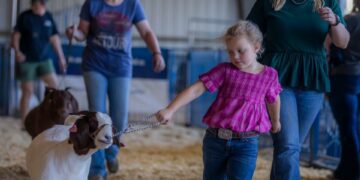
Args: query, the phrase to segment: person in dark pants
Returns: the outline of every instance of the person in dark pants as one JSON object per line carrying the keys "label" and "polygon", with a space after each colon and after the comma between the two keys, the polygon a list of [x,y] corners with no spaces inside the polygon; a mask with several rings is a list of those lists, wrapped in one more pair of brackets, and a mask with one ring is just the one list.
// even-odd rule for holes
{"label": "person in dark pants", "polygon": [[259,26],[265,37],[264,41],[265,51],[259,62],[277,69],[279,76],[279,80],[284,90],[280,94],[281,100],[280,121],[282,125],[282,131],[273,135],[274,147],[274,152],[270,180],[301,180],[299,166],[301,145],[304,141],[323,104],[324,93],[330,91],[330,83],[324,43],[326,36],[329,35],[334,44],[338,47],[342,48],[346,48],[349,40],[349,34],[344,25],[342,13],[337,0],[257,0],[250,13],[247,18],[255,23]]}
{"label": "person in dark pants", "polygon": [[335,179],[348,180],[360,180],[360,146],[358,128],[359,111],[360,79],[360,11],[359,13],[360,5],[360,0],[355,0],[353,12],[345,17],[347,28],[350,33],[350,39],[348,47],[344,50],[337,49],[336,47],[332,46],[330,56],[330,60],[332,67],[331,84],[330,103],[334,116],[339,127],[342,152],[341,153],[341,159],[339,164],[333,175]]}
{"label": "person in dark pants", "polygon": [[22,94],[20,104],[20,110],[21,118],[24,122],[26,116],[29,110],[29,102],[34,90],[33,81],[39,78],[45,82],[47,86],[56,88],[57,84],[57,80],[50,54],[51,46],[53,47],[59,59],[59,64],[62,71],[65,71],[66,63],[62,49],[60,40],[56,26],[51,13],[46,10],[45,1],[47,0],[31,0],[31,9],[25,11],[20,14],[17,20],[12,37],[12,45],[15,51],[16,65],[16,77],[21,83]]}

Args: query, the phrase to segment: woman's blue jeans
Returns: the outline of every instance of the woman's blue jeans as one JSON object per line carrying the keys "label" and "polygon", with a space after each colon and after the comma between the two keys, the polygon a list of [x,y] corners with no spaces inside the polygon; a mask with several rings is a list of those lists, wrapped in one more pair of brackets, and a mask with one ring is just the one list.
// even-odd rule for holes
{"label": "woman's blue jeans", "polygon": [[[91,71],[84,73],[84,78],[90,111],[107,112],[107,96],[109,101],[109,114],[112,119],[114,127],[119,131],[123,130],[127,127],[128,121],[128,101],[129,97],[130,87],[131,78],[127,77],[121,77],[109,78],[97,72]],[[105,150],[100,150],[93,154],[90,169],[89,176],[98,175],[105,176],[107,173],[105,165],[105,160],[110,161],[116,161],[117,155],[119,152],[119,146],[113,145],[104,151]]]}
{"label": "woman's blue jeans", "polygon": [[251,180],[255,170],[256,166],[256,162],[258,151],[258,137],[254,137],[241,139],[224,140],[219,138],[214,134],[207,131],[205,136],[203,140],[203,161],[204,165],[203,178],[205,180],[223,180],[227,179],[232,180]]}
{"label": "woman's blue jeans", "polygon": [[270,180],[297,180],[301,179],[299,170],[300,152],[301,145],[305,139],[317,115],[322,107],[324,97],[323,93],[315,91],[305,91],[288,88],[284,88],[280,95],[281,101],[280,120],[282,127],[280,132],[273,135],[274,146],[274,150],[272,166]]}
{"label": "woman's blue jeans", "polygon": [[341,159],[339,164],[335,172],[335,175],[337,178],[349,180],[356,180],[360,179],[360,145],[358,133],[359,107],[360,83],[360,76],[340,75],[335,76],[331,77],[332,89],[330,96],[330,103],[334,117],[338,124],[340,133],[341,147]]}

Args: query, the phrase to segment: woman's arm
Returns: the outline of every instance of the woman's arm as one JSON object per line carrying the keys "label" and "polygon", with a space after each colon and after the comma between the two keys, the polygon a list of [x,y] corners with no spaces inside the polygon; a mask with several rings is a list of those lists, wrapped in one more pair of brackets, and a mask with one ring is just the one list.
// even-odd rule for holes
{"label": "woman's arm", "polygon": [[206,87],[204,85],[202,81],[198,81],[195,83],[187,88],[178,95],[176,97],[167,107],[159,111],[156,116],[157,116],[157,119],[161,122],[165,122],[169,121],[172,117],[173,114],[181,107],[189,103],[200,96],[201,95],[206,91]]}
{"label": "woman's arm", "polygon": [[339,24],[335,26],[331,26],[330,31],[329,33],[333,43],[338,47],[344,49],[346,48],[350,39],[350,37],[349,32],[348,32],[343,24],[339,23]]}
{"label": "woman's arm", "polygon": [[162,57],[158,41],[149,24],[147,20],[142,20],[135,25],[140,35],[145,42],[147,46],[151,51],[153,56],[153,69],[155,72],[159,72],[163,70],[165,67],[165,63],[163,57]]}
{"label": "woman's arm", "polygon": [[346,28],[345,27],[340,21],[339,17],[333,12],[331,8],[327,7],[325,7],[320,9],[319,10],[319,11],[321,18],[325,21],[329,23],[330,27],[329,36],[330,34],[331,39],[333,44],[338,47],[344,49],[346,48],[350,39],[350,35]]}

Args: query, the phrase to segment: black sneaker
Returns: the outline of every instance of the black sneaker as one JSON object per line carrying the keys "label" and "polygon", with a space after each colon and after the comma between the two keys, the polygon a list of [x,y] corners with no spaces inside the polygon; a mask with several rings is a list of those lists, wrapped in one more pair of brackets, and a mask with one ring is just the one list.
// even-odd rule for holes
{"label": "black sneaker", "polygon": [[117,159],[116,159],[112,161],[108,161],[106,162],[108,170],[110,173],[116,173],[118,171],[119,167],[119,163]]}

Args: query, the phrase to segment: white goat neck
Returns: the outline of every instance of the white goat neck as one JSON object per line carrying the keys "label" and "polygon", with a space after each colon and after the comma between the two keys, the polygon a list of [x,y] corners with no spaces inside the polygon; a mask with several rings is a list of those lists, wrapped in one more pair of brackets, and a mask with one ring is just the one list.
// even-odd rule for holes
{"label": "white goat neck", "polygon": [[63,179],[72,180],[77,180],[86,179],[88,175],[90,166],[91,159],[91,155],[97,150],[92,148],[86,155],[79,155],[74,152],[73,145],[68,143],[69,131],[70,126],[55,125],[55,126],[45,131],[35,138],[28,149],[26,157],[26,164],[30,175],[33,179],[40,180],[65,180]]}

